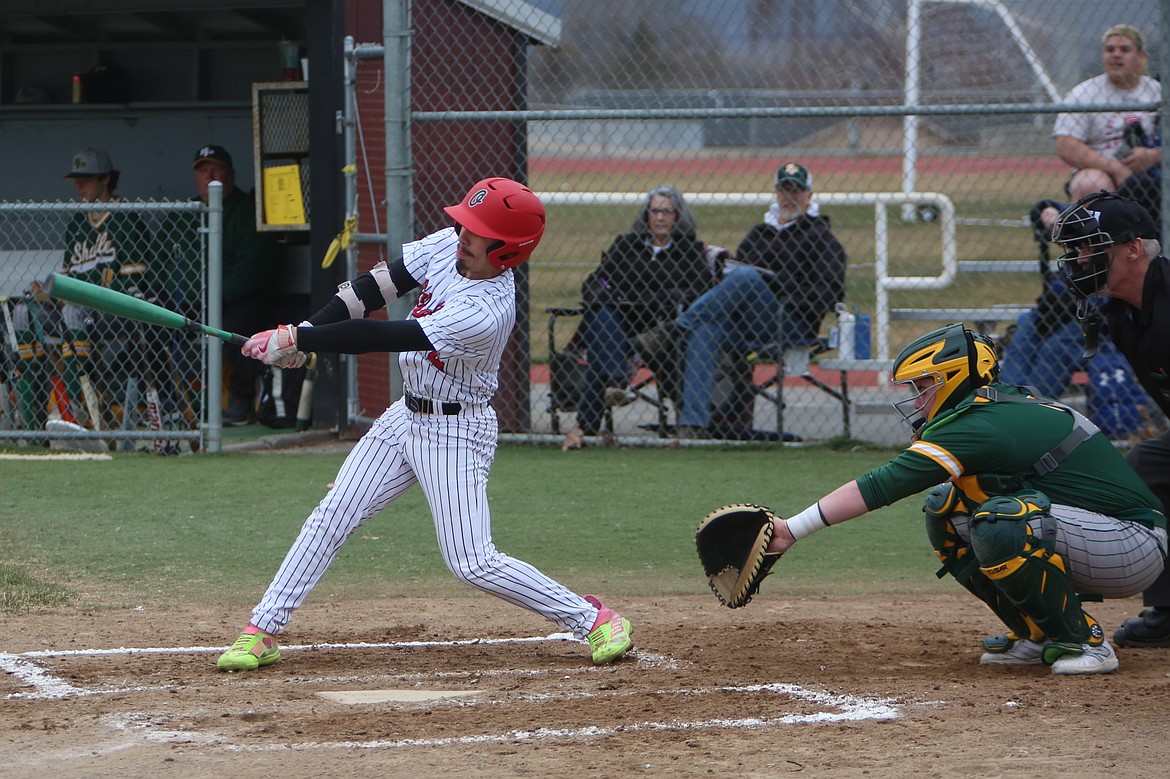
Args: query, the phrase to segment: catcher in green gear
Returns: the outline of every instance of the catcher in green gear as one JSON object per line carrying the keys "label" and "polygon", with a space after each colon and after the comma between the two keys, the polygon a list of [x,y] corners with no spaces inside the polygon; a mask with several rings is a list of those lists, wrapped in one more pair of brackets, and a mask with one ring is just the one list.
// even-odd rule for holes
{"label": "catcher in green gear", "polygon": [[1162,572],[1167,546],[1167,524],[1159,503],[1105,436],[1077,412],[1055,401],[997,382],[998,363],[990,340],[954,323],[922,336],[907,346],[894,361],[894,381],[910,389],[909,399],[893,404],[912,431],[912,444],[887,464],[864,473],[788,519],[776,518],[766,553],[782,554],[808,535],[931,488],[924,507],[928,538],[943,564],[939,576],[950,575],[991,608],[1008,632],[984,640],[981,663],[993,665],[1048,665],[1056,675],[1111,673],[1119,662],[1101,627],[1082,607],[1083,601],[1128,597],[1141,592]]}

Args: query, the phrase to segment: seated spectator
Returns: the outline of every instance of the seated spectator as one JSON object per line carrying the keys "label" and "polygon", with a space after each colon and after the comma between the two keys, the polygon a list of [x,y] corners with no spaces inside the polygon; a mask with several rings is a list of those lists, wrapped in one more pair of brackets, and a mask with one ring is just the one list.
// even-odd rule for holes
{"label": "seated spectator", "polygon": [[[576,425],[565,437],[561,450],[580,449],[585,435],[598,435],[606,403],[607,389],[623,388],[630,380],[634,337],[672,319],[715,281],[702,243],[697,239],[695,220],[680,191],[672,185],[661,185],[649,192],[629,232],[617,236],[603,254],[600,265],[586,279],[581,287],[585,311],[580,328],[580,339],[587,356]],[[670,396],[673,367],[666,352],[646,350],[641,356],[657,374],[660,391]],[[622,401],[622,393],[610,393],[611,405]]]}
{"label": "seated spectator", "polygon": [[[1017,320],[1015,329],[1003,352],[1001,367],[1001,380],[1008,385],[1032,387],[1041,395],[1057,399],[1066,392],[1074,372],[1086,369],[1085,346],[1080,324],[1076,316],[1077,300],[1061,276],[1050,269],[1050,244],[1053,224],[1067,205],[1051,200],[1042,200],[1032,209],[1031,218],[1034,233],[1040,248],[1040,270],[1043,287],[1035,305]],[[1095,168],[1086,168],[1075,172],[1068,182],[1068,194],[1072,202],[1094,192],[1111,189],[1112,181],[1108,174]]]}
{"label": "seated spectator", "polygon": [[[257,232],[254,192],[238,188],[232,157],[224,147],[212,144],[201,147],[195,152],[192,168],[197,200],[207,203],[210,183],[221,182],[223,189],[222,289],[222,329],[238,333],[255,333],[272,326],[271,292],[276,246],[272,234]],[[197,217],[188,213],[171,214],[160,230],[160,257],[164,257],[169,274],[168,292],[174,306],[187,315],[198,319],[204,292],[204,270],[201,260],[203,237],[199,231]],[[245,357],[236,348],[223,348],[223,356],[228,375],[228,403],[223,416],[223,424],[233,426],[248,424],[256,420],[257,384],[265,367],[259,362]],[[178,334],[173,346],[181,375],[190,375],[192,356],[185,334]]]}
{"label": "seated spectator", "polygon": [[843,300],[847,253],[830,229],[829,219],[815,211],[811,173],[803,166],[791,161],[780,166],[775,177],[775,201],[765,215],[764,222],[751,228],[738,246],[734,262],[729,261],[721,281],[695,301],[675,322],[685,347],[683,402],[677,434],[681,438],[709,438],[713,395],[720,356],[724,353],[745,353],[756,345],[780,341],[782,346],[815,341],[824,316]]}
{"label": "seated spectator", "polygon": [[[1075,169],[1094,168],[1107,172],[1115,186],[1105,187],[1138,201],[1152,214],[1161,214],[1161,152],[1155,112],[1122,110],[1094,113],[1061,113],[1055,121],[1053,135],[1058,156]],[[1077,104],[1127,104],[1158,103],[1161,99],[1161,88],[1158,81],[1146,75],[1148,60],[1141,32],[1131,25],[1115,24],[1101,38],[1104,73],[1077,84],[1065,98],[1065,102]]]}

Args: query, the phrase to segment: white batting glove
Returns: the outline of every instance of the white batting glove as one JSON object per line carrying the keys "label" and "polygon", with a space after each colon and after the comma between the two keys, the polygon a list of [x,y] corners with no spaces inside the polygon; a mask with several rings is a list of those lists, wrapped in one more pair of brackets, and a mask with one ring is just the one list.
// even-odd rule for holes
{"label": "white batting glove", "polygon": [[282,325],[275,329],[254,334],[240,349],[243,354],[258,360],[265,364],[280,368],[298,368],[306,363],[308,356],[297,348],[295,327],[291,325]]}

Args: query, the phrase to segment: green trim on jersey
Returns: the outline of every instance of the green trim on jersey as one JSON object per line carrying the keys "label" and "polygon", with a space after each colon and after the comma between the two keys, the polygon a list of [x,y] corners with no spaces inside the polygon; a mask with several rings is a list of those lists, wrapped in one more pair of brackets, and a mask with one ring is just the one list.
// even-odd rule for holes
{"label": "green trim on jersey", "polygon": [[[1035,476],[1032,465],[1066,439],[1075,424],[1071,413],[1053,405],[1000,402],[978,397],[974,392],[953,410],[922,428],[918,440],[887,464],[867,472],[857,479],[864,501],[870,510],[893,503],[951,479],[970,499],[978,501],[1027,489],[1042,491],[1055,503],[1073,506],[1150,526],[1166,527],[1160,503],[1105,436],[1099,431],[1069,453],[1056,469],[1042,476]],[[992,385],[1000,394],[1026,395],[1017,389],[998,383]]]}

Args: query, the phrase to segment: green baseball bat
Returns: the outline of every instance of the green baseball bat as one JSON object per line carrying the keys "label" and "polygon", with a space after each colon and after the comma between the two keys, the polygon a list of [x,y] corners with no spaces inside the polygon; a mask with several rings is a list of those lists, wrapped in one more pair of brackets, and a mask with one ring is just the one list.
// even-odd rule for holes
{"label": "green baseball bat", "polygon": [[[106,313],[141,322],[168,328],[185,330],[220,339],[233,344],[242,345],[248,340],[245,336],[198,323],[180,314],[144,300],[59,273],[53,273],[43,285],[44,292],[50,296]],[[309,354],[309,365],[315,364],[315,354]]]}
{"label": "green baseball bat", "polygon": [[243,345],[248,339],[244,336],[198,323],[180,314],[144,300],[59,273],[53,273],[43,285],[45,293],[50,296],[106,313],[149,324],[175,329],[182,329],[217,338],[238,345]]}

